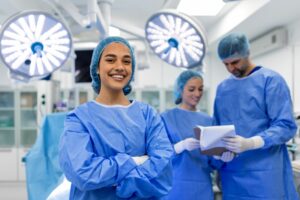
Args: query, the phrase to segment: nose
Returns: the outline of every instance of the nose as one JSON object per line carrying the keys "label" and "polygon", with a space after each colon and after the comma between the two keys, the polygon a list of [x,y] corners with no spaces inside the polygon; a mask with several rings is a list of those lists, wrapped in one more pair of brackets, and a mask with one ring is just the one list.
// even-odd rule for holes
{"label": "nose", "polygon": [[227,68],[230,73],[232,73],[233,72],[235,68],[234,65],[230,64],[227,64]]}
{"label": "nose", "polygon": [[198,90],[195,90],[193,94],[194,94],[195,97],[200,97],[202,92]]}
{"label": "nose", "polygon": [[124,65],[123,65],[122,61],[117,61],[116,63],[115,70],[118,71],[124,71],[125,69]]}

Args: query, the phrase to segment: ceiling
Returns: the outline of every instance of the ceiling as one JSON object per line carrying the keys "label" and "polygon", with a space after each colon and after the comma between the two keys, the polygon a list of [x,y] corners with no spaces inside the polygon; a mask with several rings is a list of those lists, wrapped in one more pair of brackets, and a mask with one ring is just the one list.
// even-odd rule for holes
{"label": "ceiling", "polygon": [[[2,6],[0,8],[0,24],[2,24],[13,14],[27,10],[40,10],[49,12],[64,21],[71,31],[75,43],[84,42],[97,42],[101,37],[99,30],[99,26],[89,27],[89,23],[85,23],[88,15],[89,17],[88,6],[94,3],[98,9],[100,5],[107,6],[105,10],[101,10],[101,14],[105,20],[109,24],[122,30],[120,35],[137,43],[141,42],[144,46],[144,26],[149,17],[158,11],[164,9],[176,9],[180,0],[93,0],[4,0],[0,0]],[[211,17],[193,17],[197,23],[201,23],[206,31],[209,45],[214,45],[219,38],[230,31],[240,31],[246,33],[251,39],[269,30],[279,26],[283,26],[295,20],[300,18],[299,10],[300,4],[300,0],[245,0],[235,1],[237,0],[227,3],[221,12],[217,16]],[[200,6],[195,2],[195,6]]]}

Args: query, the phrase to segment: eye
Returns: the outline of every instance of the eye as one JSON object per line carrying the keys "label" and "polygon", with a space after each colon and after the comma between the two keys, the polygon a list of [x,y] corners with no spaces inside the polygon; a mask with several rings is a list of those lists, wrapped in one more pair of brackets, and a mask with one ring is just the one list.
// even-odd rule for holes
{"label": "eye", "polygon": [[109,63],[113,63],[115,60],[115,59],[111,57],[108,57],[104,60]]}
{"label": "eye", "polygon": [[235,60],[237,61],[234,61],[230,64],[234,65],[238,63],[239,63],[240,60]]}
{"label": "eye", "polygon": [[123,62],[124,64],[129,65],[131,64],[131,59],[124,59]]}
{"label": "eye", "polygon": [[188,91],[190,92],[192,92],[196,89],[192,88],[189,88]]}

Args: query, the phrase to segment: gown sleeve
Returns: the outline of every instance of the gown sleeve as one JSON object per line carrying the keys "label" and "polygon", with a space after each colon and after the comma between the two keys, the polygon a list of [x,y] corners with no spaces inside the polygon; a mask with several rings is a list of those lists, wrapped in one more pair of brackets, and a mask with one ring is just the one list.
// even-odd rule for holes
{"label": "gown sleeve", "polygon": [[264,139],[265,144],[263,148],[267,148],[273,145],[279,145],[283,144],[289,140],[295,135],[297,128],[292,112],[292,104],[289,90],[287,85],[283,78],[279,76],[275,76],[270,79],[266,84],[265,92],[267,112],[269,119],[269,124],[270,124],[269,128],[257,134]]}
{"label": "gown sleeve", "polygon": [[84,191],[91,190],[114,185],[120,181],[131,171],[137,166],[129,155],[123,153],[119,153],[114,156],[108,157],[100,156],[95,154],[94,148],[89,134],[74,112],[72,112],[66,117],[64,132],[61,139],[60,144],[59,159],[60,165],[68,180],[78,188]]}
{"label": "gown sleeve", "polygon": [[140,165],[129,173],[117,186],[117,195],[122,198],[128,198],[134,195],[140,198],[159,197],[167,195],[171,188],[172,178],[171,157],[173,154],[173,150],[169,140],[163,123],[159,115],[151,108],[146,106],[145,116],[147,125],[146,132],[146,153],[149,157],[149,159],[141,165]]}

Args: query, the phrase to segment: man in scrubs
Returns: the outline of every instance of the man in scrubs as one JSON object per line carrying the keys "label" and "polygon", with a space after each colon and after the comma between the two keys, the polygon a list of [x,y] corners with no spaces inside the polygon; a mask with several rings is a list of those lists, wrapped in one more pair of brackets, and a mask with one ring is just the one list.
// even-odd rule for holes
{"label": "man in scrubs", "polygon": [[289,89],[283,77],[277,73],[264,67],[256,65],[250,60],[249,42],[245,35],[236,33],[232,33],[223,38],[219,43],[218,48],[218,55],[228,71],[231,75],[219,84],[217,90],[214,107],[214,120],[217,125],[221,125],[234,124],[238,136],[224,139],[227,149],[237,154],[236,158],[222,167],[220,171],[223,194],[223,200],[295,200],[299,198],[296,192],[293,180],[291,164],[285,143],[294,137],[297,128],[293,117],[292,108],[292,104]]}

